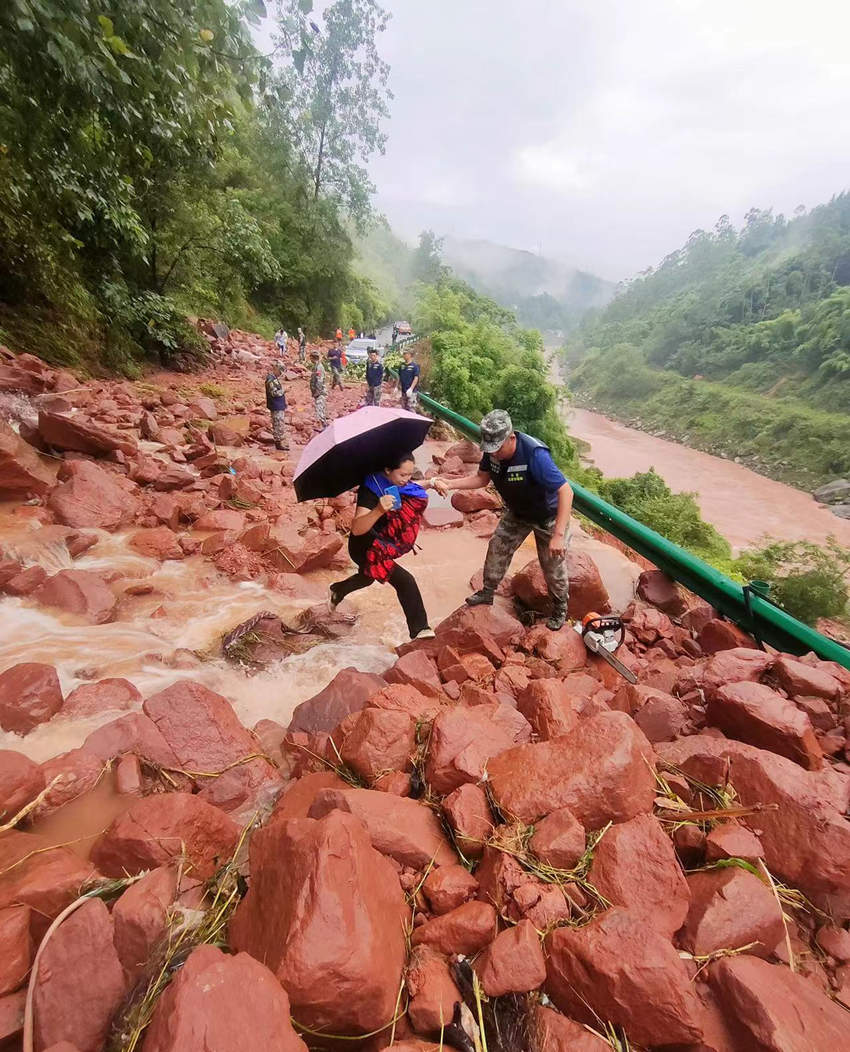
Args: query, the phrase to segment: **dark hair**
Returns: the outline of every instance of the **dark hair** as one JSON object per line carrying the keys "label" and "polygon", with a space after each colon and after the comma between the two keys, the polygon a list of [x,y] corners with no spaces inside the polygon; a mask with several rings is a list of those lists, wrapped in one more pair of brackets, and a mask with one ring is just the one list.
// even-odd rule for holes
{"label": "dark hair", "polygon": [[415,458],[413,452],[407,451],[395,455],[387,459],[390,461],[383,466],[392,470],[397,470],[404,463],[411,461],[415,463]]}

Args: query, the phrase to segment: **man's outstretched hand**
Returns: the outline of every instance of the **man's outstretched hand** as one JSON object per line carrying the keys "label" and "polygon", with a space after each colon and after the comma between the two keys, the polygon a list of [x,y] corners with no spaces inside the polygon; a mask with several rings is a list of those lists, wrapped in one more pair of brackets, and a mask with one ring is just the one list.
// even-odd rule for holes
{"label": "man's outstretched hand", "polygon": [[434,490],[442,497],[446,497],[448,492],[445,482],[442,478],[438,477],[431,478],[431,484]]}

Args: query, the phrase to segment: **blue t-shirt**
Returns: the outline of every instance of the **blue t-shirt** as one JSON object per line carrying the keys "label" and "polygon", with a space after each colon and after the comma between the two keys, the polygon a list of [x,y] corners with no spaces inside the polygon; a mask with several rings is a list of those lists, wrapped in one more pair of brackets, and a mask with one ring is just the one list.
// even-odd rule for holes
{"label": "blue t-shirt", "polygon": [[419,364],[415,362],[402,365],[399,370],[399,374],[400,384],[402,392],[406,392],[411,386],[415,378],[419,377],[421,372]]}
{"label": "blue t-shirt", "polygon": [[[529,467],[529,475],[532,481],[549,491],[557,491],[565,484],[566,478],[555,463],[548,449],[544,448],[537,448],[531,455]],[[490,454],[484,454],[479,465],[479,469],[484,472],[491,473],[491,467]]]}

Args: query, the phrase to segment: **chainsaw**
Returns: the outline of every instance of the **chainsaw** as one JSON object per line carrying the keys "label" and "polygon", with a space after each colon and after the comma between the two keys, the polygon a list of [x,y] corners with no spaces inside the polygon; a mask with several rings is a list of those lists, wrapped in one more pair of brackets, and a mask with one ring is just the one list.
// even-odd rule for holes
{"label": "chainsaw", "polygon": [[602,616],[594,611],[585,615],[580,624],[576,622],[575,629],[581,636],[588,650],[602,658],[630,683],[637,683],[637,676],[613,654],[623,642],[625,631],[621,618],[617,616]]}

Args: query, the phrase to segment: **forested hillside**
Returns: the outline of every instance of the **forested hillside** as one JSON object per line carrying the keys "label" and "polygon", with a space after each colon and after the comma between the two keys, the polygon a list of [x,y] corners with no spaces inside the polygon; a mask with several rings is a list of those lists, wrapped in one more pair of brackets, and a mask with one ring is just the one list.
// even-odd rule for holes
{"label": "forested hillside", "polygon": [[[387,113],[387,74],[376,45],[387,16],[374,0],[335,0],[313,16],[311,0],[283,0],[267,9],[262,1],[138,0],[109,9],[90,0],[7,0],[0,11],[0,340],[55,361],[133,371],[145,360],[179,361],[196,349],[196,339],[184,316],[208,313],[264,331],[301,324],[316,334],[341,322],[373,324],[383,308],[371,283],[355,276],[350,228],[368,220],[372,190],[365,161],[383,146],[382,122]],[[274,54],[259,54],[251,27],[267,16],[275,18]]]}
{"label": "forested hillside", "polygon": [[696,444],[749,459],[775,474],[806,483],[850,470],[850,194],[843,193],[808,213],[801,210],[790,221],[769,211],[751,210],[742,229],[737,231],[724,215],[712,232],[696,231],[682,248],[628,284],[604,311],[587,320],[565,348],[571,384],[581,395],[610,410],[665,429]]}

